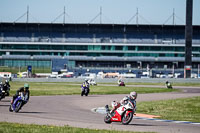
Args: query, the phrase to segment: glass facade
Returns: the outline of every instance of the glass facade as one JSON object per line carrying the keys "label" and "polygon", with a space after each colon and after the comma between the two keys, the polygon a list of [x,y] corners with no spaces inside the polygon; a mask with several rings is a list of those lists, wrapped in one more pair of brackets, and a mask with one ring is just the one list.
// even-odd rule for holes
{"label": "glass facade", "polygon": [[1,61],[0,59],[0,64],[1,66],[14,67],[23,67],[30,66],[38,68],[44,67],[47,68],[51,68],[51,61],[49,60],[50,61],[38,60],[24,60],[20,59],[22,60],[10,59],[2,59]]}
{"label": "glass facade", "polygon": [[[141,45],[128,46],[124,44],[123,46],[121,45],[109,45],[111,44],[105,45],[95,45],[90,44],[86,45],[87,44],[81,45],[77,45],[73,44],[73,45],[68,44],[66,45],[61,44],[57,45],[48,44],[44,45],[38,45],[22,44],[24,45],[16,44],[0,44],[1,50],[7,51],[6,52],[10,55],[53,55],[64,56],[71,56],[69,55],[76,56],[82,55],[89,56],[110,56],[129,57],[134,56],[155,57],[184,57],[185,52],[184,54],[185,49],[184,46],[170,45],[171,46],[160,45],[156,46],[156,45],[141,46]],[[192,54],[196,57],[200,57],[200,46],[193,46],[192,50],[194,54]],[[4,55],[6,53],[4,52],[0,52],[0,55]]]}
{"label": "glass facade", "polygon": [[[177,25],[165,25],[167,26],[159,25],[132,25],[92,24],[42,24],[26,23],[28,24],[20,23],[0,23],[0,56],[26,56],[26,59],[5,59],[4,58],[0,59],[0,64],[7,66],[24,66],[31,65],[35,67],[49,67],[54,57],[57,56],[68,59],[68,66],[73,67],[77,67],[81,64],[83,66],[107,66],[105,67],[126,66],[122,61],[126,58],[132,59],[133,63],[130,61],[126,63],[133,64],[130,66],[138,66],[137,62],[144,62],[154,64],[158,62],[164,66],[165,63],[171,66],[171,62],[175,62],[182,63],[185,55],[185,26]],[[192,57],[200,57],[200,26],[193,26],[193,38]],[[34,59],[29,58],[34,56],[49,56],[48,60],[44,58]],[[99,58],[102,57],[100,61],[96,63],[96,58]],[[164,60],[156,60],[161,57]],[[200,58],[194,63],[200,62]],[[111,60],[114,56],[116,60]],[[147,57],[151,58],[151,60],[147,60]]]}

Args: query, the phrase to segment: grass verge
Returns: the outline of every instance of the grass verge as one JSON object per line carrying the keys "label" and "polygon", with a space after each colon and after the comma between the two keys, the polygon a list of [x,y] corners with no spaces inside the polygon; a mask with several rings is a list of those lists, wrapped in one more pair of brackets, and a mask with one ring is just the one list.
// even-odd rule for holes
{"label": "grass verge", "polygon": [[[57,126],[38,125],[28,124],[20,124],[14,123],[0,122],[0,133],[145,133],[143,132],[131,132],[125,131],[107,130],[91,129],[81,128],[77,128],[66,126],[61,127]],[[149,131],[148,133],[150,133]]]}
{"label": "grass verge", "polygon": [[145,102],[138,102],[137,107],[137,113],[141,113],[155,115],[162,116],[158,119],[174,120],[183,121],[200,122],[200,97],[194,97],[190,98],[184,98],[172,100],[153,101]]}
{"label": "grass verge", "polygon": [[[79,85],[73,85],[68,83],[62,82],[57,83],[45,82],[46,83],[40,82],[29,82],[31,94],[32,96],[47,95],[67,95],[80,94],[81,92],[81,84]],[[117,85],[115,86],[91,86],[90,89],[90,94],[128,94],[132,91],[136,91],[138,93],[152,93],[169,92],[176,91],[178,90],[161,88],[143,87],[118,87]],[[24,85],[24,82],[10,82],[11,84],[11,95],[15,94],[16,90]]]}

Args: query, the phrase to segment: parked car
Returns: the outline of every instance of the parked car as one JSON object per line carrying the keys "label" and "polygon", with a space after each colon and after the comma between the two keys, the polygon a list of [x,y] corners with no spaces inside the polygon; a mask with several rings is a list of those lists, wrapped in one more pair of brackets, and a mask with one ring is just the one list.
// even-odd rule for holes
{"label": "parked car", "polygon": [[126,78],[136,78],[136,74],[132,73],[122,73],[124,74],[120,74],[119,77]]}
{"label": "parked car", "polygon": [[82,75],[77,78],[79,78],[92,79],[96,78],[96,74],[94,73],[84,73],[86,74],[82,74]]}

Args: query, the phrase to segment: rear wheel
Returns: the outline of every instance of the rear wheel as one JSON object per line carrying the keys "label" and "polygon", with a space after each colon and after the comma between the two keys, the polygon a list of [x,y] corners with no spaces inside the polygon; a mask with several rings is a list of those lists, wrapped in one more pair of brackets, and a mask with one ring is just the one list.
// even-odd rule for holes
{"label": "rear wheel", "polygon": [[82,91],[81,94],[81,96],[83,96],[85,92],[86,91]]}
{"label": "rear wheel", "polygon": [[107,113],[106,116],[104,118],[104,122],[108,124],[112,123],[111,122],[111,118]]}
{"label": "rear wheel", "polygon": [[133,112],[129,112],[128,114],[125,112],[122,119],[122,124],[126,125],[130,123],[133,117]]}

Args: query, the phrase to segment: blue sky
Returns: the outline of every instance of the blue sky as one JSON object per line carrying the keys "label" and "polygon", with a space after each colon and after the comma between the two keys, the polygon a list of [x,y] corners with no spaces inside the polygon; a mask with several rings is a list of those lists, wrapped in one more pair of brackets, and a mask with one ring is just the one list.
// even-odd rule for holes
{"label": "blue sky", "polygon": [[[13,22],[27,11],[27,6],[29,6],[29,22],[51,23],[54,20],[61,14],[62,14],[64,10],[64,5],[67,13],[65,23],[88,23],[100,13],[100,7],[102,7],[102,23],[122,24],[126,24],[136,13],[137,7],[139,14],[138,20],[139,24],[172,24],[174,19],[167,19],[173,14],[173,7],[175,10],[175,24],[179,24],[184,25],[185,23],[185,16],[186,0],[0,0],[0,22]],[[200,25],[200,0],[193,0],[193,25]],[[54,23],[63,23],[63,17],[59,17]],[[98,17],[90,23],[100,23],[100,17]],[[26,18],[25,16],[20,19],[16,22],[26,22]],[[128,23],[131,24],[136,24],[136,17]]]}

